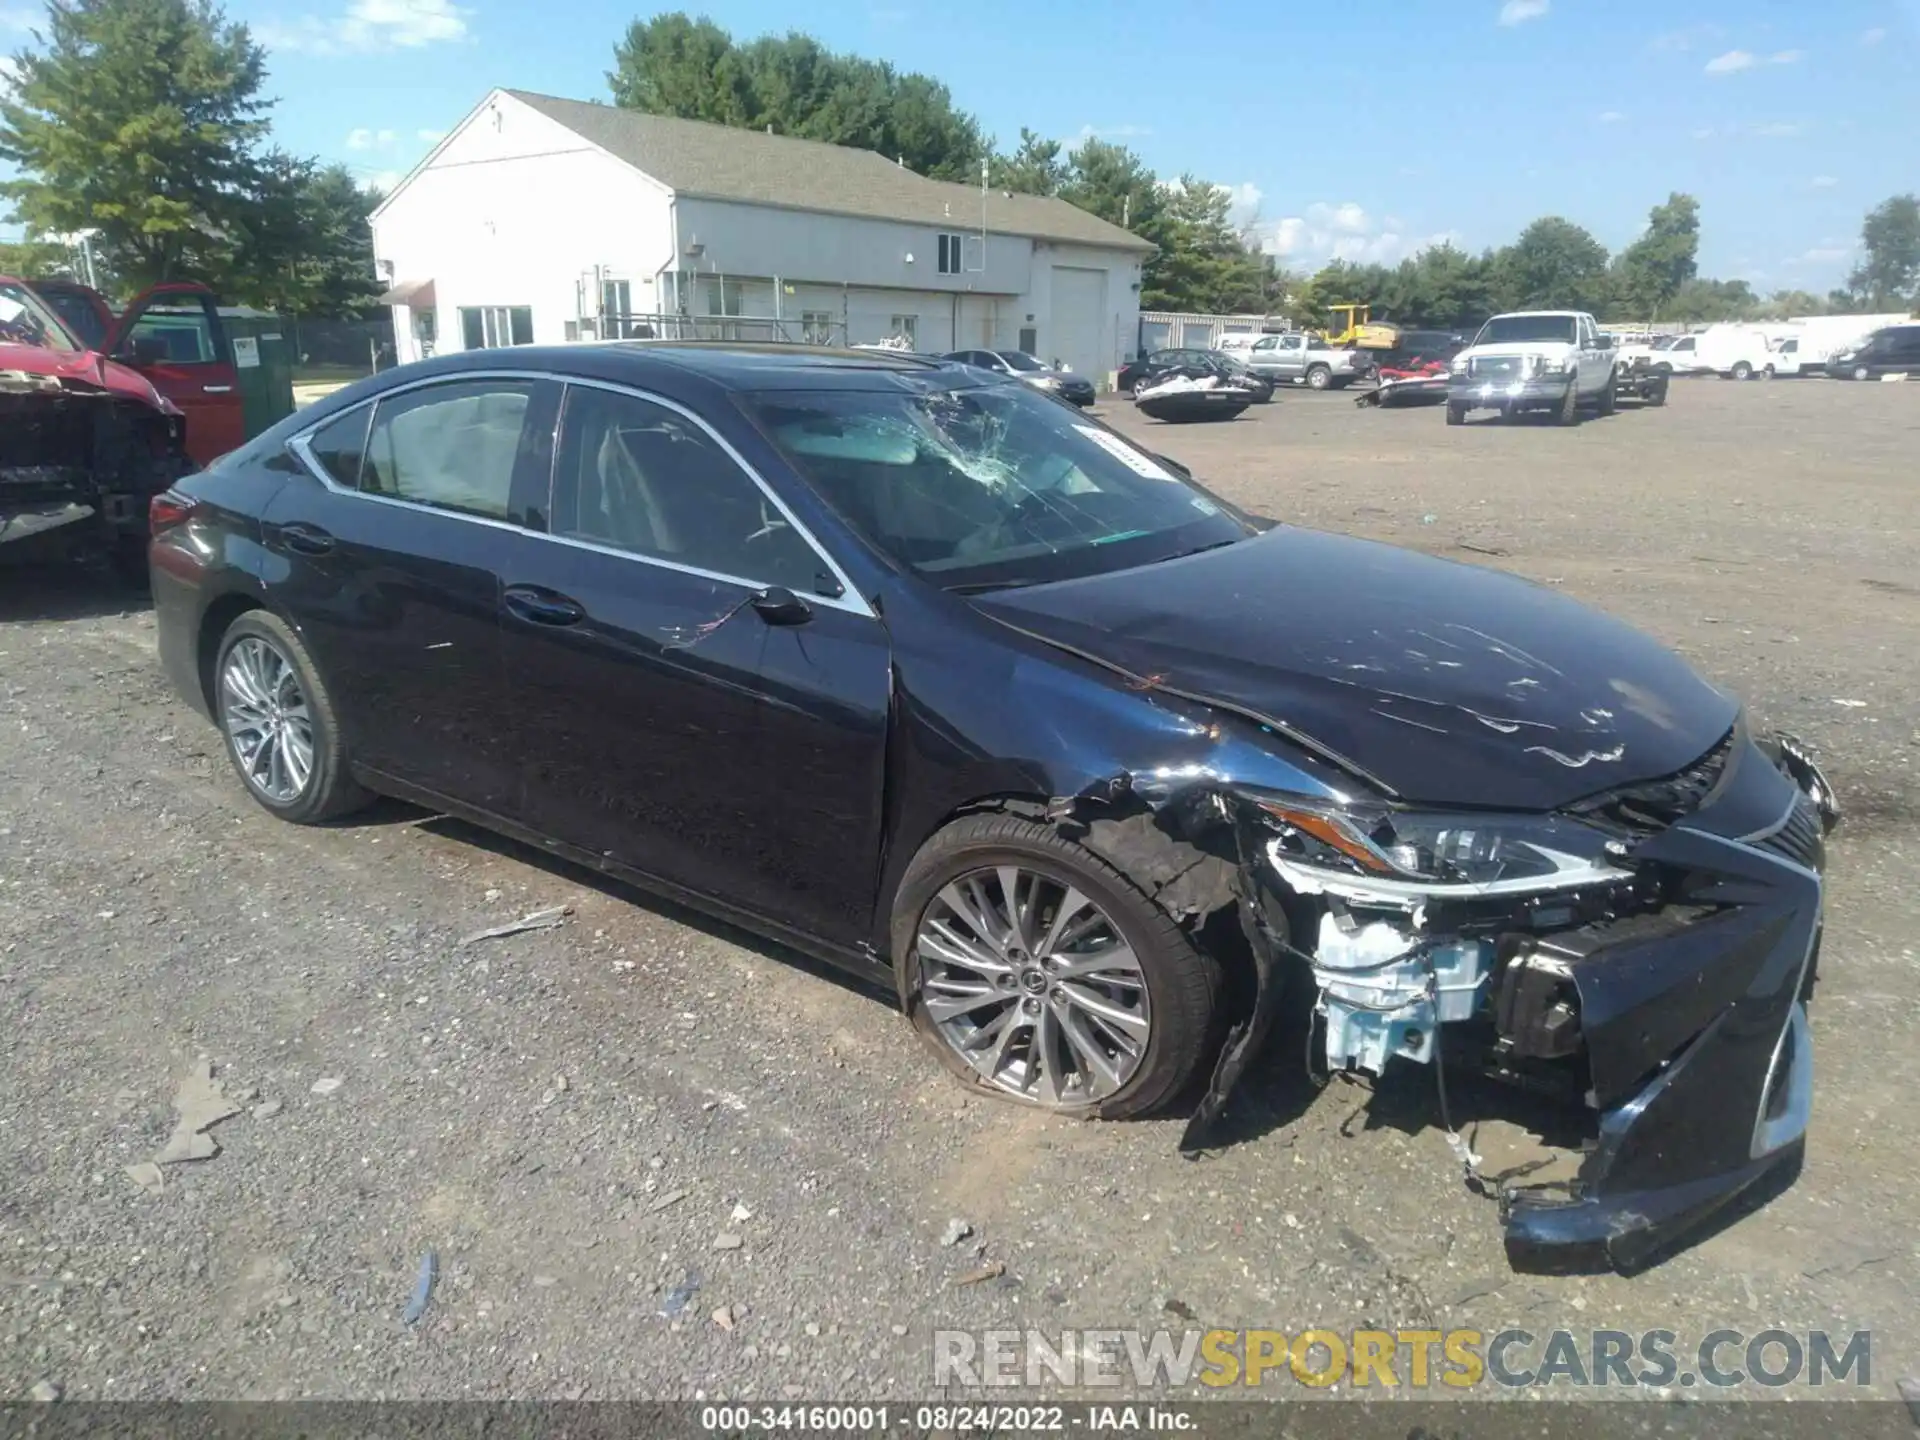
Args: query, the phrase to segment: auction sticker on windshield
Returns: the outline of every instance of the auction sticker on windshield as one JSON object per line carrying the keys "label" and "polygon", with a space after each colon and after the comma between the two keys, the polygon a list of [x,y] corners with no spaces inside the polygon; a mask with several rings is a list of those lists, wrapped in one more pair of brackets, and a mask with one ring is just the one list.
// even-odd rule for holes
{"label": "auction sticker on windshield", "polygon": [[1096,427],[1075,424],[1076,431],[1102,448],[1140,475],[1177,484],[1176,477],[1141,452],[1133,448],[1118,437]]}

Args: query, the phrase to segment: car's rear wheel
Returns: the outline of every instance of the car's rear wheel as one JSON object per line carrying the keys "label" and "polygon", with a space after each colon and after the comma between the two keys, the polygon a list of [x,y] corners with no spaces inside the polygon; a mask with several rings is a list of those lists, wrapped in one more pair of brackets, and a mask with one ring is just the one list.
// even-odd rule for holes
{"label": "car's rear wheel", "polygon": [[1731,378],[1737,381],[1744,381],[1752,378],[1754,371],[1752,365],[1744,361],[1740,361],[1735,363],[1730,372]]}
{"label": "car's rear wheel", "polygon": [[268,612],[254,609],[236,618],[222,639],[214,667],[214,705],[231,763],[254,799],[274,815],[294,823],[315,823],[339,817],[367,804],[371,796],[351,778],[334,707],[303,644],[289,626]]}
{"label": "car's rear wheel", "polygon": [[1871,378],[1871,373],[1868,367],[1864,366],[1857,366],[1852,373],[1853,378],[1857,381],[1865,381]]}
{"label": "car's rear wheel", "polygon": [[1068,1114],[1123,1119],[1152,1112],[1182,1093],[1206,1055],[1219,988],[1218,965],[1197,949],[1176,921],[1098,857],[1044,825],[1002,813],[965,817],[934,836],[910,864],[895,904],[891,934],[902,1009],[948,1069],[990,1094]]}
{"label": "car's rear wheel", "polygon": [[1308,369],[1305,376],[1306,383],[1312,390],[1323,390],[1328,388],[1332,377],[1330,368],[1323,364],[1315,364]]}

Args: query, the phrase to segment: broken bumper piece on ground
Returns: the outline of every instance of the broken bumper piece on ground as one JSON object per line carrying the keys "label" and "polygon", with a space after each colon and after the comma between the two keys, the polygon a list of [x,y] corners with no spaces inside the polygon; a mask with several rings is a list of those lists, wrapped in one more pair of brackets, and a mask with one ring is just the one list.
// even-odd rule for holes
{"label": "broken bumper piece on ground", "polygon": [[[1577,806],[1579,814],[1515,819],[1522,844],[1547,855],[1536,878],[1432,882],[1336,867],[1352,836],[1366,833],[1265,801],[1259,807],[1270,827],[1255,867],[1241,866],[1259,989],[1251,1017],[1233,1033],[1185,1144],[1201,1145],[1270,1022],[1280,966],[1298,959],[1314,980],[1318,1046],[1328,1069],[1380,1073],[1391,1059],[1472,1069],[1587,1109],[1596,1135],[1571,1181],[1528,1185],[1522,1176],[1497,1188],[1510,1263],[1521,1270],[1641,1269],[1714,1211],[1763,1179],[1798,1164],[1811,1109],[1812,1055],[1806,1012],[1820,945],[1825,834],[1839,818],[1830,786],[1801,746],[1785,737],[1764,750],[1741,729],[1683,776]],[[1484,1184],[1464,1143],[1452,1136],[1473,1180]],[[1293,942],[1270,917],[1283,907],[1292,925]],[[1583,855],[1571,836],[1606,837]],[[1464,828],[1441,843],[1476,844]]]}

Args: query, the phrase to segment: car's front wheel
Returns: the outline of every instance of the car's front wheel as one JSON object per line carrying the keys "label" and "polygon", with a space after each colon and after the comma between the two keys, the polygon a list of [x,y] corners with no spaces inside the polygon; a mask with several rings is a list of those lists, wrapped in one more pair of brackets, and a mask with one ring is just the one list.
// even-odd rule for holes
{"label": "car's front wheel", "polygon": [[307,651],[291,627],[269,612],[253,609],[236,618],[223,637],[214,664],[214,705],[231,763],[254,799],[277,817],[296,823],[320,823],[363,807],[371,797],[351,778],[334,707]]}
{"label": "car's front wheel", "polygon": [[1178,923],[1099,857],[1048,827],[1010,814],[980,814],[962,818],[937,834],[910,863],[895,903],[890,937],[903,1010],[946,1067],[988,1093],[1063,1113],[1113,1119],[1150,1114],[1182,1093],[1207,1055],[1220,986],[1218,964],[1197,949]]}

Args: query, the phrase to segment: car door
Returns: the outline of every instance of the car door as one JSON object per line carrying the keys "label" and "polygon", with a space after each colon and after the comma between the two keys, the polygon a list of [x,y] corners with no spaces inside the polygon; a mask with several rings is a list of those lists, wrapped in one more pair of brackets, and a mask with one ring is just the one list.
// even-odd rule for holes
{"label": "car door", "polygon": [[503,648],[523,754],[524,809],[540,832],[662,882],[851,945],[866,937],[878,860],[891,666],[885,628],[778,500],[710,423],[664,397],[584,382],[570,383],[555,446],[548,533],[518,536],[503,581]]}
{"label": "car door", "polygon": [[1280,337],[1275,353],[1278,364],[1276,379],[1290,382],[1304,376],[1307,366],[1308,339],[1304,334],[1288,334]]}
{"label": "car door", "polygon": [[263,514],[263,542],[282,567],[270,598],[299,630],[336,699],[349,750],[357,761],[403,783],[512,819],[521,790],[519,753],[510,732],[500,641],[498,576],[521,517],[512,497],[516,476],[544,483],[544,430],[550,435],[559,386],[527,378],[481,376],[450,379],[389,392],[305,431],[289,445],[309,473],[282,488]]}
{"label": "car door", "polygon": [[1880,374],[1896,374],[1920,372],[1920,327],[1895,327],[1887,332],[1887,344],[1879,369]]}
{"label": "car door", "polygon": [[112,358],[144,374],[185,416],[187,452],[195,463],[204,467],[245,442],[244,421],[236,370],[215,299],[206,287],[187,282],[158,285],[139,295],[114,325],[108,344]]}
{"label": "car door", "polygon": [[1578,392],[1583,395],[1594,395],[1603,387],[1611,359],[1599,346],[1596,329],[1590,317],[1583,314],[1576,317],[1576,331],[1575,378]]}

